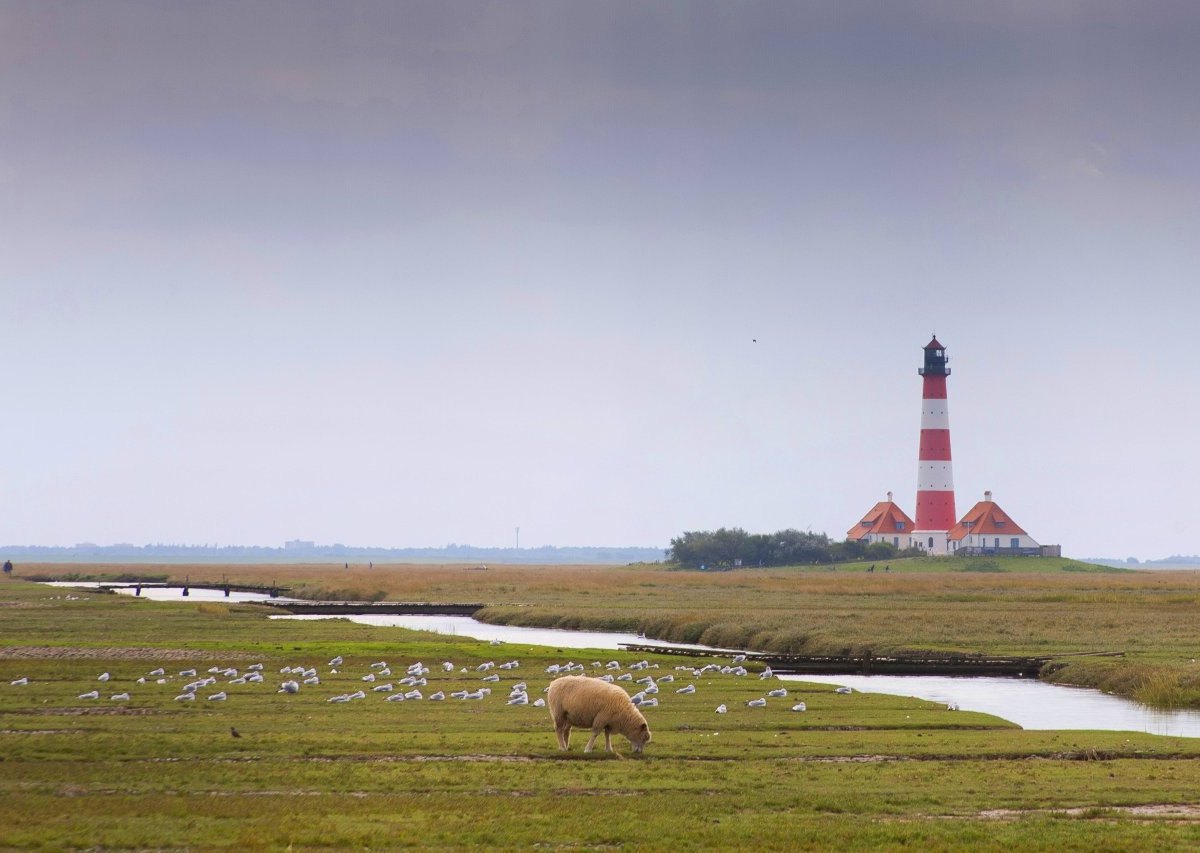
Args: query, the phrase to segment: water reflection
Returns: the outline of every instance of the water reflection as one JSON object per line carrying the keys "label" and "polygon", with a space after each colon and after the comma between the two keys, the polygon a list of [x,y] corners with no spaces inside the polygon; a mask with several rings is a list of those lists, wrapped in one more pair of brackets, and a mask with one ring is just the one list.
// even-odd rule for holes
{"label": "water reflection", "polygon": [[915,697],[957,706],[963,710],[979,711],[1001,717],[1027,729],[1044,730],[1092,730],[1137,731],[1170,736],[1200,737],[1200,712],[1187,710],[1162,710],[1090,689],[1048,684],[1034,680],[986,677],[819,675],[781,676],[786,680],[849,686],[860,691]]}
{"label": "water reflection", "polygon": [[[343,616],[307,615],[272,616],[273,619],[306,619],[343,618],[363,624],[386,627],[397,627],[489,641],[496,640],[508,643],[564,648],[617,649],[623,644],[653,645],[654,641],[632,633],[604,632],[540,628],[487,624],[465,616],[390,614],[348,614]],[[670,644],[708,653],[721,650],[705,646],[682,644]]]}

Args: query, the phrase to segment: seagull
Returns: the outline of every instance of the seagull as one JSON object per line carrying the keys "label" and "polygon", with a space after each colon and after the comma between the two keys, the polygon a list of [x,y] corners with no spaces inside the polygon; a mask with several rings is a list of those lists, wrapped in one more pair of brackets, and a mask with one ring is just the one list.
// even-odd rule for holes
{"label": "seagull", "polygon": [[684,687],[677,689],[676,692],[678,694],[693,694],[697,691],[694,684],[689,684]]}
{"label": "seagull", "polygon": [[227,698],[227,694],[223,691],[210,695],[208,698],[209,701],[225,701]]}
{"label": "seagull", "polygon": [[329,666],[334,667],[343,664],[343,657],[339,655],[330,660],[328,663]]}
{"label": "seagull", "polygon": [[419,689],[415,689],[405,693],[404,695],[407,700],[419,700],[423,699],[423,696]]}
{"label": "seagull", "polygon": [[638,684],[649,684],[654,683],[654,678],[648,675],[643,677],[636,680]]}
{"label": "seagull", "polygon": [[806,711],[806,703],[800,702],[794,705],[793,705],[791,710],[797,712],[802,712]]}
{"label": "seagull", "polygon": [[484,676],[481,680],[485,682],[499,682],[501,677],[497,674],[489,674],[491,675]]}
{"label": "seagull", "polygon": [[371,669],[383,669],[387,667],[387,663],[383,661],[373,663],[369,665]]}
{"label": "seagull", "polygon": [[118,694],[112,695],[110,698],[111,701],[129,701],[131,697],[128,692],[124,692]]}
{"label": "seagull", "polygon": [[772,669],[768,665],[764,670],[759,676],[760,680],[764,680],[769,679],[773,677],[773,673]]}
{"label": "seagull", "polygon": [[658,685],[652,682],[644,688],[644,692],[648,695],[658,694],[659,690]]}
{"label": "seagull", "polygon": [[853,692],[852,688],[848,686],[841,686],[836,688],[835,693],[840,694],[849,694]]}
{"label": "seagull", "polygon": [[377,674],[383,677],[388,677],[392,675],[390,668],[385,667],[381,670]]}
{"label": "seagull", "polygon": [[541,707],[545,707],[546,703],[543,698],[539,698],[533,702],[533,706],[541,708]]}
{"label": "seagull", "polygon": [[661,676],[657,679],[657,683],[669,683],[675,681],[674,675],[670,674]]}
{"label": "seagull", "polygon": [[361,690],[358,690],[353,693],[348,695],[348,698],[352,700],[355,699],[362,699],[366,697],[366,693]]}
{"label": "seagull", "polygon": [[28,684],[28,677],[22,677],[17,679],[10,682],[10,686],[24,686]]}
{"label": "seagull", "polygon": [[245,677],[248,683],[260,683],[264,681],[263,677],[260,672],[255,672]]}
{"label": "seagull", "polygon": [[786,688],[778,688],[768,692],[767,696],[775,698],[782,698],[787,696],[787,692]]}
{"label": "seagull", "polygon": [[284,682],[283,682],[278,692],[284,692],[290,694],[295,694],[299,692],[299,684],[293,680],[289,680]]}
{"label": "seagull", "polygon": [[528,696],[523,693],[518,696],[514,696],[507,701],[506,705],[528,705],[529,701]]}
{"label": "seagull", "polygon": [[738,654],[733,657],[732,660],[733,663],[738,664],[745,662],[747,658],[745,654]]}
{"label": "seagull", "polygon": [[604,681],[608,683],[614,683],[614,678],[609,672],[604,675],[599,677],[598,680]]}
{"label": "seagull", "polygon": [[394,693],[391,695],[386,697],[385,701],[392,702],[396,702],[405,701],[407,697],[402,693]]}
{"label": "seagull", "polygon": [[639,692],[630,696],[630,700],[633,705],[637,706],[641,705],[643,701],[647,698],[645,692]]}
{"label": "seagull", "polygon": [[174,701],[194,701],[196,697],[193,692],[186,692],[174,697]]}
{"label": "seagull", "polygon": [[725,704],[719,704],[715,710],[716,713],[721,714],[727,713],[727,708]]}
{"label": "seagull", "polygon": [[377,679],[374,673],[369,673],[360,679],[365,682],[373,682]]}
{"label": "seagull", "polygon": [[765,698],[756,698],[758,699],[749,700],[746,704],[747,706],[759,708],[760,707],[765,707],[767,703]]}
{"label": "seagull", "polygon": [[246,668],[251,671],[259,671],[263,670],[263,663],[255,663]]}
{"label": "seagull", "polygon": [[321,683],[319,677],[314,675],[314,676],[304,679],[303,683],[307,685],[316,685]]}
{"label": "seagull", "polygon": [[154,677],[162,676],[165,674],[165,670],[162,668],[158,668],[151,671],[147,675]]}
{"label": "seagull", "polygon": [[628,673],[624,673],[626,674],[619,675],[616,680],[623,681],[633,681],[633,676]]}
{"label": "seagull", "polygon": [[102,682],[106,682],[110,679],[110,675],[108,672],[104,672],[98,677],[98,681]]}
{"label": "seagull", "polygon": [[605,666],[606,669],[611,670],[617,670],[621,668],[620,664],[614,660],[610,660]]}
{"label": "seagull", "polygon": [[392,692],[394,688],[390,682],[388,683],[381,684],[372,688],[372,692]]}
{"label": "seagull", "polygon": [[79,699],[84,700],[91,700],[99,698],[99,691],[95,690],[82,694],[78,696]]}
{"label": "seagull", "polygon": [[442,667],[443,671],[448,673],[454,671],[454,663],[447,661],[442,663]]}
{"label": "seagull", "polygon": [[488,661],[477,666],[476,669],[478,671],[486,671],[496,666],[495,665],[494,661]]}
{"label": "seagull", "polygon": [[194,669],[187,669],[179,672],[179,677],[189,677],[193,678],[197,676],[197,670],[193,668]]}
{"label": "seagull", "polygon": [[[350,696],[344,694],[331,697],[326,701],[329,703],[345,703],[350,701]],[[389,697],[389,702],[393,697]],[[401,693],[396,695],[402,695]]]}
{"label": "seagull", "polygon": [[230,730],[231,736],[235,738],[239,738],[242,736],[235,727],[231,727]]}
{"label": "seagull", "polygon": [[428,699],[431,701],[445,701],[445,694],[441,691],[437,691],[429,696]]}
{"label": "seagull", "polygon": [[659,702],[658,697],[647,697],[641,704],[639,707],[654,707],[658,706]]}

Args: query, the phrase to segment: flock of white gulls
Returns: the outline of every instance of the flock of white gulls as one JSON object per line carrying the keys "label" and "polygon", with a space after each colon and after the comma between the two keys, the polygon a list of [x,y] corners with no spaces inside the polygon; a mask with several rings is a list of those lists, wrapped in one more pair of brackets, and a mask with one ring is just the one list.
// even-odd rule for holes
{"label": "flock of white gulls", "polygon": [[[447,694],[440,689],[426,695],[421,688],[429,689],[430,667],[419,661],[394,670],[386,660],[371,663],[359,678],[361,688],[327,697],[328,704],[352,703],[380,693],[386,702],[459,700],[476,701],[488,699],[503,680],[502,672],[513,679],[505,699],[505,705],[544,708],[545,698],[531,699],[527,682],[513,674],[521,665],[517,659],[500,663],[488,661],[467,669],[446,660],[439,665],[440,678],[478,676],[479,684],[473,689],[460,689]],[[730,664],[709,663],[702,666],[678,665],[673,673],[650,674],[660,666],[644,659],[624,666],[618,660],[593,661],[589,667],[574,661],[546,666],[544,673],[552,678],[564,675],[592,673],[593,677],[608,682],[629,682],[639,688],[629,698],[639,708],[659,707],[661,691],[690,696],[697,693],[700,679],[717,675],[741,678],[749,676],[744,655],[736,655]],[[202,675],[193,667],[170,675],[160,666],[135,679],[136,688],[168,686],[179,691],[173,700],[190,703],[202,697],[209,702],[224,702],[230,698],[229,687],[247,687],[267,684],[263,663],[254,663],[242,670],[229,666],[212,666]],[[316,666],[301,664],[281,667],[277,693],[293,695],[322,686],[322,677]],[[788,689],[780,686],[744,703],[747,708],[766,708],[769,700],[788,699]],[[326,663],[326,677],[340,674],[345,659],[340,654]],[[126,690],[108,695],[111,702],[132,702],[131,691]],[[79,701],[101,700],[101,690],[95,689],[78,695]],[[769,666],[757,677],[767,682],[775,677]],[[30,683],[26,676],[11,681],[9,686],[20,687]],[[107,670],[97,677],[98,683],[108,683],[113,676]],[[791,704],[791,711],[800,712],[807,710],[804,701]],[[715,708],[715,713],[727,714],[729,707],[724,702]],[[676,688],[676,678],[692,678],[690,682]],[[840,687],[836,693],[850,693],[852,688]]]}

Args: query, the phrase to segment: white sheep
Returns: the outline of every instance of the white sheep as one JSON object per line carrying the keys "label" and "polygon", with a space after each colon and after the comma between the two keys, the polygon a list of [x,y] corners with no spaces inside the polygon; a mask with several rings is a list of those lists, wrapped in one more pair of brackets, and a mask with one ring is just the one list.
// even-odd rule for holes
{"label": "white sheep", "polygon": [[605,739],[605,751],[617,754],[611,746],[611,732],[623,734],[629,740],[634,753],[640,753],[651,740],[651,734],[644,716],[632,703],[628,694],[619,686],[585,676],[565,676],[552,681],[548,691],[548,702],[560,749],[568,751],[571,727],[590,728],[592,733],[583,752],[590,752],[602,732]]}

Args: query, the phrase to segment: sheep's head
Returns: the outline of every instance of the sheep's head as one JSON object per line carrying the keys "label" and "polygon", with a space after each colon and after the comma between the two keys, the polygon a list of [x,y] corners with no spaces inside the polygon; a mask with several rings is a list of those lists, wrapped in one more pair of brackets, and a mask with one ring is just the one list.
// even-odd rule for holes
{"label": "sheep's head", "polygon": [[636,732],[630,739],[631,745],[634,753],[641,753],[645,745],[651,742],[652,736],[647,723],[642,722]]}

